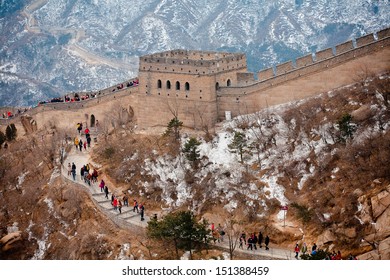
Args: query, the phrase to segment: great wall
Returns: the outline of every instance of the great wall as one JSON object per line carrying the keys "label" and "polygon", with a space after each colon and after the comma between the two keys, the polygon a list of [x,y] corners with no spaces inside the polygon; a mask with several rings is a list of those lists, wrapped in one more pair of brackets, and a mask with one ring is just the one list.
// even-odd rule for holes
{"label": "great wall", "polygon": [[[139,86],[118,88],[117,85],[94,93],[97,97],[75,102],[60,102],[43,104],[30,110],[26,113],[33,117],[39,126],[52,122],[60,126],[71,127],[80,120],[89,121],[92,115],[94,119],[103,120],[119,109],[133,113],[139,130],[155,127],[164,127],[176,115],[188,127],[199,129],[206,127],[211,128],[219,121],[242,114],[252,113],[268,106],[280,104],[313,96],[357,81],[358,76],[382,73],[390,70],[390,27],[318,52],[307,55],[255,73],[248,73],[245,54],[181,50],[168,51],[140,57],[139,76],[128,81],[139,80]],[[0,119],[0,126],[8,125],[10,119]],[[78,93],[84,95],[93,92]],[[65,119],[73,121],[60,122]]]}

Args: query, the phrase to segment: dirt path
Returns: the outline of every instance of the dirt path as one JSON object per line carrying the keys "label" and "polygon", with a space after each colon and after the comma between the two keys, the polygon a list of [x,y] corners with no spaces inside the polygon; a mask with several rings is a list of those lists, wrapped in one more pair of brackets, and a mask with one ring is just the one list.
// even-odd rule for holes
{"label": "dirt path", "polygon": [[[145,215],[145,220],[141,221],[139,213],[133,211],[132,207],[123,206],[121,215],[117,210],[114,210],[111,204],[111,197],[112,191],[121,198],[121,194],[115,190],[117,189],[109,183],[107,183],[110,193],[107,200],[104,193],[100,191],[99,185],[99,181],[90,185],[89,185],[83,181],[80,175],[80,168],[88,163],[91,164],[90,149],[86,151],[84,149],[80,151],[73,146],[72,149],[67,156],[60,174],[68,180],[80,185],[87,189],[91,195],[91,197],[95,204],[99,205],[104,214],[106,215],[117,224],[127,227],[135,226],[143,228],[145,229],[150,218],[147,214],[148,212],[146,208]],[[236,253],[258,256],[268,259],[278,259],[287,260],[294,259],[294,254],[291,250],[287,250],[279,248],[273,248],[272,244],[270,244],[270,248],[267,252],[265,249],[259,249],[251,251],[244,249],[236,249]],[[68,176],[68,172],[67,169],[68,163],[75,163],[76,167],[76,180],[73,180],[72,176]],[[226,237],[225,240],[220,242],[210,244],[211,246],[228,250],[229,248],[229,244]]]}

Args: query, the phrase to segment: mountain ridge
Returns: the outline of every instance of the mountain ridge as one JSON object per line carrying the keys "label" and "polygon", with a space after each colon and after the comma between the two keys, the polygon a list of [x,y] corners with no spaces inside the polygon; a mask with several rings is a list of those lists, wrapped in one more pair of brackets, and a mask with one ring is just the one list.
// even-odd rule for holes
{"label": "mountain ridge", "polygon": [[[13,11],[0,19],[1,34],[5,45],[1,48],[2,65],[11,65],[17,72],[53,86],[54,91],[42,86],[28,86],[28,83],[12,79],[7,74],[1,74],[1,105],[32,105],[39,100],[60,95],[59,93],[107,87],[136,75],[138,56],[170,49],[199,49],[200,50],[246,52],[249,70],[256,71],[315,50],[322,49],[361,35],[389,27],[390,16],[386,9],[388,1],[290,1],[284,0],[270,3],[267,1],[135,1],[130,7],[125,0],[110,1],[110,2],[95,0],[88,3],[79,0],[64,1],[59,4],[55,1],[11,1],[6,3],[8,5],[7,11]],[[85,54],[90,52],[95,58],[99,56],[101,64],[91,64]],[[17,3],[19,11],[15,11],[15,7],[7,3]],[[29,12],[32,15],[26,19]]]}

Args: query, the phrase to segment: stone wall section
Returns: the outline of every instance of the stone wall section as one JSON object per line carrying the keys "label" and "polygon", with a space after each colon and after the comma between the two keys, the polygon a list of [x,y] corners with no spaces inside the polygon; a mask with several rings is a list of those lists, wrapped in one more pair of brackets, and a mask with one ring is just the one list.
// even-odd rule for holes
{"label": "stone wall section", "polygon": [[374,42],[375,40],[373,34],[370,34],[366,35],[362,37],[356,39],[356,43],[358,48],[369,44]]}
{"label": "stone wall section", "polygon": [[243,72],[241,73],[237,73],[237,82],[238,86],[246,86],[255,82],[254,75],[253,73],[249,72]]}
{"label": "stone wall section", "polygon": [[309,54],[303,57],[300,57],[296,59],[296,67],[299,68],[305,67],[309,65],[313,64],[313,59],[312,54]]}
{"label": "stone wall section", "polygon": [[218,116],[218,120],[223,120],[225,116],[225,111],[231,111],[233,117],[246,113],[252,113],[268,106],[279,104],[301,99],[334,89],[347,84],[355,83],[353,73],[363,65],[367,66],[371,73],[380,73],[389,70],[390,60],[390,37],[347,52],[312,64],[274,77],[265,81],[261,81],[255,84],[244,87],[222,88],[218,91],[218,103],[219,107]]}
{"label": "stone wall section", "polygon": [[353,49],[354,47],[352,41],[347,41],[349,42],[346,42],[342,44],[338,45],[334,48],[336,48],[336,55],[340,55],[341,54],[349,51]]}
{"label": "stone wall section", "polygon": [[385,38],[390,37],[390,28],[388,28],[383,30],[382,30],[378,32],[377,31],[377,36],[378,38],[376,39],[380,40]]}
{"label": "stone wall section", "polygon": [[276,66],[276,75],[279,75],[284,74],[293,70],[294,70],[294,67],[292,61],[287,61],[289,62],[286,62],[282,64]]}
{"label": "stone wall section", "polygon": [[331,48],[329,48],[318,52],[316,52],[315,57],[315,61],[318,62],[324,60],[325,60],[334,56],[333,51],[333,49]]}
{"label": "stone wall section", "polygon": [[266,69],[259,71],[257,75],[258,75],[258,80],[261,81],[262,81],[275,77],[273,68],[269,68],[267,69]]}

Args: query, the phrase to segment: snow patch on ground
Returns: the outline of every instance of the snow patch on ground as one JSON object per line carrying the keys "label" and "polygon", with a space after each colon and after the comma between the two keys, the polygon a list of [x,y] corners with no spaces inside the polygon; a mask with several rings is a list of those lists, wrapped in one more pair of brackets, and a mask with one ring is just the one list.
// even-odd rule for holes
{"label": "snow patch on ground", "polygon": [[29,173],[29,171],[22,173],[17,177],[18,181],[17,186],[16,184],[16,189],[20,189],[21,188],[23,183],[24,183],[26,175],[30,174]]}
{"label": "snow patch on ground", "polygon": [[184,253],[180,258],[180,260],[190,260],[190,253],[191,252],[188,251],[184,252]]}
{"label": "snow patch on ground", "polygon": [[266,185],[263,190],[269,192],[269,194],[266,194],[267,198],[270,199],[274,198],[278,200],[279,201],[281,205],[287,205],[289,201],[288,200],[284,195],[285,190],[286,189],[278,184],[277,183],[277,177],[268,177],[264,176],[261,178],[263,182],[266,182]]}
{"label": "snow patch on ground", "polygon": [[18,223],[16,222],[15,222],[11,225],[13,226],[8,226],[7,228],[7,232],[8,234],[13,233],[19,231]]}
{"label": "snow patch on ground", "polygon": [[132,259],[128,256],[128,254],[130,247],[130,243],[126,243],[121,246],[120,252],[117,258],[115,259],[122,260],[128,260]]}
{"label": "snow patch on ground", "polygon": [[331,216],[331,214],[329,213],[324,213],[323,216],[326,220],[329,220]]}
{"label": "snow patch on ground", "polygon": [[44,234],[42,239],[37,239],[38,248],[35,252],[33,258],[32,256],[32,260],[42,260],[45,254],[46,250],[50,247],[50,243],[48,244],[47,245],[49,234],[47,227],[45,225],[44,230]]}

